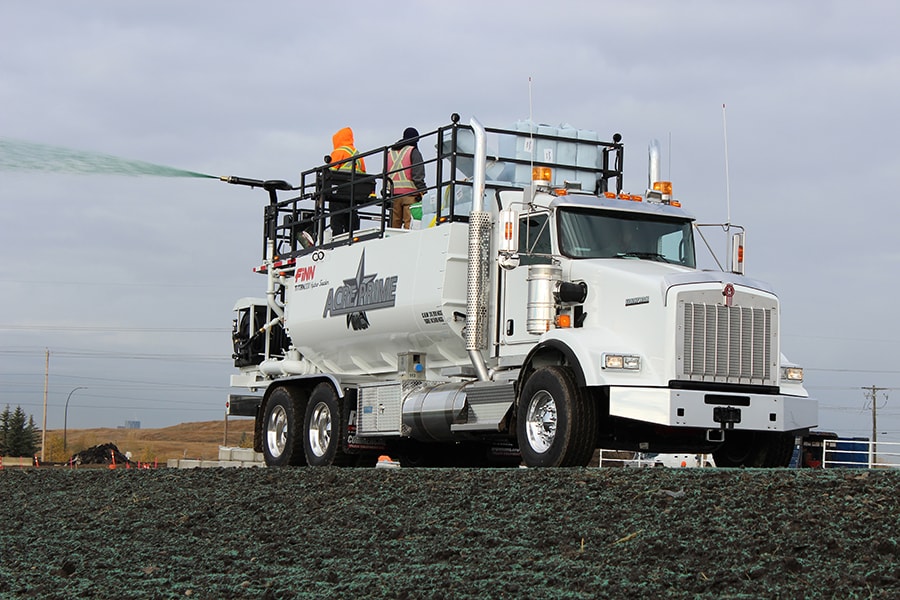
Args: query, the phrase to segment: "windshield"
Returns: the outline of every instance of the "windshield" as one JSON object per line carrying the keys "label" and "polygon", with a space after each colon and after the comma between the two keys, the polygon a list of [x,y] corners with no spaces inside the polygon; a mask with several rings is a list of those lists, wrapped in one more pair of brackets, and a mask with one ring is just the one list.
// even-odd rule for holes
{"label": "windshield", "polygon": [[637,258],[682,265],[692,268],[696,267],[691,222],[686,220],[636,213],[617,212],[589,209],[561,208],[558,213],[560,252],[570,258]]}

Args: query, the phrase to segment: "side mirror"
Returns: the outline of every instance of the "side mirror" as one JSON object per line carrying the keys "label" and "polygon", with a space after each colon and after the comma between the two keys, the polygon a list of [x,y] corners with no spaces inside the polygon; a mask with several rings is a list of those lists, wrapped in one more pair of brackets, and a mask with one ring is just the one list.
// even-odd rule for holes
{"label": "side mirror", "polygon": [[736,274],[744,274],[744,249],[745,233],[743,232],[732,234],[731,271]]}
{"label": "side mirror", "polygon": [[513,209],[505,209],[500,211],[498,223],[499,235],[498,243],[499,261],[500,266],[505,269],[512,269],[519,265],[518,247],[519,235],[519,220],[517,211]]}

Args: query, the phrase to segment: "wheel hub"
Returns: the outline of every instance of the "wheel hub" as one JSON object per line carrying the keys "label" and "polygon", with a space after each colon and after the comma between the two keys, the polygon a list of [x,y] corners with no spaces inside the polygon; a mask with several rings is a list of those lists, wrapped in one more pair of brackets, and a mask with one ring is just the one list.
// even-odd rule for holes
{"label": "wheel hub", "polygon": [[320,402],[315,406],[309,422],[308,437],[310,450],[318,457],[324,456],[330,445],[331,441],[332,421],[331,412],[328,406],[324,403]]}
{"label": "wheel hub", "polygon": [[527,413],[526,431],[530,447],[537,453],[543,453],[550,449],[555,438],[557,421],[557,408],[554,399],[548,392],[541,390],[536,393],[529,402]]}
{"label": "wheel hub", "polygon": [[270,455],[275,458],[280,457],[283,453],[287,444],[287,415],[285,409],[281,406],[275,406],[270,415],[266,427],[266,443]]}

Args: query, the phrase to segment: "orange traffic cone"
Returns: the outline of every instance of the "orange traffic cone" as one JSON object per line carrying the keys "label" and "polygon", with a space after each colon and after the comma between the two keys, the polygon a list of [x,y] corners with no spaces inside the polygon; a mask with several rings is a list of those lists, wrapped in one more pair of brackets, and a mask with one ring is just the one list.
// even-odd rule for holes
{"label": "orange traffic cone", "polygon": [[114,451],[110,450],[112,461],[108,468],[112,470],[116,469],[116,464]]}

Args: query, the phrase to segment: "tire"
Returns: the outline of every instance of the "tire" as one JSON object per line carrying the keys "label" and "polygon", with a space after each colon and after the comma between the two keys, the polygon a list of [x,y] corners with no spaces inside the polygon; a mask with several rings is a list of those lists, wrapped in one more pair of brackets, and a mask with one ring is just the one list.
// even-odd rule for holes
{"label": "tire", "polygon": [[763,468],[776,468],[789,466],[795,443],[795,435],[788,433],[760,432],[747,431],[731,431],[726,433],[725,442],[712,452],[717,467],[730,468],[740,467]]}
{"label": "tire", "polygon": [[304,394],[298,388],[278,387],[272,392],[266,404],[262,432],[262,448],[266,465],[270,467],[293,466],[302,466],[306,464],[302,446],[302,423],[306,406]]}
{"label": "tire", "polygon": [[337,395],[331,383],[319,383],[313,390],[306,407],[303,430],[303,451],[309,466],[354,466],[358,458],[356,454],[350,454],[346,451],[348,434],[347,423],[348,414],[343,411],[344,403]]}
{"label": "tire", "polygon": [[523,463],[529,467],[562,467],[585,466],[589,463],[595,448],[597,436],[597,407],[576,385],[571,370],[561,366],[550,366],[537,369],[528,377],[519,396],[516,427],[519,447]]}

